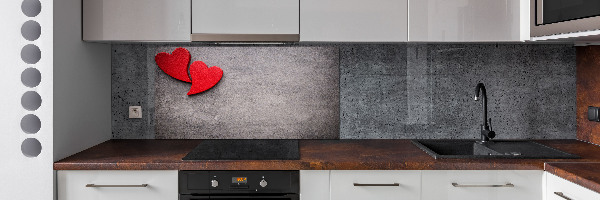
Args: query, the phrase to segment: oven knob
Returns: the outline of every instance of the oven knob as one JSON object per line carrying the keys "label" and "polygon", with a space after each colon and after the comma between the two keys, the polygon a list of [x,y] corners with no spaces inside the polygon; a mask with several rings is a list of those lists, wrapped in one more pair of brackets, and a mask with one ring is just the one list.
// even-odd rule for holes
{"label": "oven knob", "polygon": [[218,181],[216,180],[211,180],[211,185],[214,189],[214,187],[218,187]]}
{"label": "oven knob", "polygon": [[262,179],[259,184],[261,187],[266,187],[267,185],[267,181],[266,181],[263,179]]}

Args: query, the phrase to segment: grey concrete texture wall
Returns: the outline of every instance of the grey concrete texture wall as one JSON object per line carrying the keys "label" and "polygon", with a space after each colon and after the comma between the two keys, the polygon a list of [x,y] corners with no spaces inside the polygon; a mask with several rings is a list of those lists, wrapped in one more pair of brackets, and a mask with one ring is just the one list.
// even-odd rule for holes
{"label": "grey concrete texture wall", "polygon": [[[154,122],[154,69],[149,68],[147,63],[147,45],[135,44],[120,45],[114,44],[112,46],[112,137],[115,139],[155,139]],[[129,106],[142,106],[142,112],[143,118],[139,119],[129,119],[128,110]]]}
{"label": "grey concrete texture wall", "polygon": [[[153,61],[147,64],[156,70],[155,103],[156,139],[256,139],[298,139],[307,138],[334,139],[339,137],[339,75],[338,60],[329,58],[338,57],[337,49],[330,47],[304,47],[292,48],[271,46],[273,47],[187,47],[191,54],[193,61],[200,60],[211,66],[219,66],[224,72],[223,78],[216,86],[205,92],[191,96],[186,95],[191,85],[170,77],[161,71]],[[173,51],[177,46],[159,46],[149,48],[149,61],[158,53]]]}
{"label": "grey concrete texture wall", "polygon": [[[435,139],[478,138],[481,121],[481,102],[474,101],[475,85],[479,82],[486,84],[488,96],[488,114],[499,139],[571,139],[576,137],[575,108],[576,104],[575,73],[575,50],[571,45],[551,44],[347,44],[335,45],[325,44],[278,46],[212,46],[193,44],[125,44],[113,46],[113,138],[197,139],[202,138],[231,139],[277,138],[300,139],[397,139],[428,138]],[[189,49],[193,60],[202,60],[210,66],[217,65],[225,71],[223,80],[213,89],[189,98],[186,94],[189,84],[171,78],[158,69],[154,61],[157,52],[170,52],[180,45]],[[127,106],[140,103],[144,108],[144,119],[127,119]]]}
{"label": "grey concrete texture wall", "polygon": [[[300,139],[304,138],[339,139],[339,67],[338,58],[338,49],[330,46],[285,47],[277,46],[203,46],[183,45],[191,53],[191,62],[200,60],[211,66],[219,66],[224,72],[223,78],[216,86],[202,93],[190,96],[186,95],[192,84],[176,80],[160,70],[154,60],[154,56],[161,52],[171,52],[182,44],[151,45],[147,43],[142,50],[135,45],[115,45],[114,70],[119,72],[113,74],[114,98],[114,116],[113,137],[118,138],[197,139]],[[121,104],[142,104],[144,117],[140,119],[127,119],[127,106]],[[117,53],[125,51],[136,51],[136,53]]]}
{"label": "grey concrete texture wall", "polygon": [[449,139],[472,139],[479,138],[480,125],[483,121],[481,101],[474,101],[475,87],[480,81],[486,85],[488,98],[488,118],[492,118],[492,125],[497,134],[497,139],[575,139],[576,124],[575,49],[570,45],[486,44],[403,44],[401,45],[353,45],[341,47],[340,54],[341,82],[341,126],[340,139],[402,138]]}

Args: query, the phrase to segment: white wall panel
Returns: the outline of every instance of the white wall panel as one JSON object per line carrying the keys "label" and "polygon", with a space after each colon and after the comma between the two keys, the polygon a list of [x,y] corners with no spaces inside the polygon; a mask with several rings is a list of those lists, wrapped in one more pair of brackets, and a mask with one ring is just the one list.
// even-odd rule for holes
{"label": "white wall panel", "polygon": [[[104,141],[110,138],[110,45],[84,43],[81,39],[81,5],[79,0],[25,0],[24,8],[29,9],[28,4],[39,2],[42,11],[36,15],[26,16],[22,10],[22,0],[4,1],[0,9],[0,22],[3,26],[0,36],[0,42],[4,48],[0,48],[0,110],[0,124],[3,128],[0,134],[0,179],[0,199],[54,199],[54,183],[53,162]],[[21,75],[28,68],[36,69],[42,77],[39,85],[21,82]],[[36,140],[41,144],[41,152],[29,151],[29,157],[22,152],[22,142]],[[34,103],[24,107],[21,98],[25,92],[36,92],[41,98],[41,104]],[[34,119],[32,129],[21,129],[22,118],[27,115],[35,115],[39,120],[39,131]],[[26,34],[21,34],[23,24],[28,21],[35,21],[40,27],[23,28]],[[23,48],[29,45],[37,46],[27,53],[23,60],[21,54]],[[35,30],[41,30],[38,38]],[[39,60],[36,52],[39,47]]]}
{"label": "white wall panel", "polygon": [[[2,1],[0,8],[0,23],[2,27],[0,34],[0,66],[0,125],[1,129],[0,134],[0,199],[12,200],[27,199],[48,200],[53,198],[53,172],[52,168],[53,158],[53,72],[52,68],[53,58],[53,5],[51,0],[41,0],[41,12],[33,17],[27,17],[21,10],[23,0]],[[39,38],[32,41],[26,40],[21,34],[21,25],[30,19],[39,23],[41,28],[41,34]],[[38,92],[42,100],[41,106],[37,110],[29,111],[21,106],[21,96],[28,91]],[[21,81],[21,72],[30,67],[38,69],[42,75],[40,84],[32,88],[25,86]],[[33,134],[27,134],[21,129],[20,124],[22,117],[28,114],[33,114],[40,118],[41,124],[39,131]],[[29,44],[36,45],[41,50],[40,59],[36,64],[26,64],[21,58],[20,54],[23,47]],[[37,139],[41,144],[41,153],[35,157],[26,157],[21,150],[21,145],[24,140],[30,138]]]}
{"label": "white wall panel", "polygon": [[55,7],[54,23],[55,27],[54,32],[54,98],[54,160],[56,161],[110,139],[112,135],[111,130],[111,60],[110,44],[104,44],[82,42],[81,7],[81,0],[58,0],[53,2]]}

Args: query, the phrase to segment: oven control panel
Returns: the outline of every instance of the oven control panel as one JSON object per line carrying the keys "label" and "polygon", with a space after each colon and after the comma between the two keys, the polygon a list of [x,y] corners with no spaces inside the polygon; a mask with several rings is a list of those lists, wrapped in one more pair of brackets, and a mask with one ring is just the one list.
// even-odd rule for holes
{"label": "oven control panel", "polygon": [[179,186],[180,194],[216,194],[239,193],[299,193],[299,171],[179,171]]}

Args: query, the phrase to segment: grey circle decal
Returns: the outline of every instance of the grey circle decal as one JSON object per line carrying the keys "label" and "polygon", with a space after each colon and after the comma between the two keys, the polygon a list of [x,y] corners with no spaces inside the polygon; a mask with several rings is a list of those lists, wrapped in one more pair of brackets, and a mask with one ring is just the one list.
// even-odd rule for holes
{"label": "grey circle decal", "polygon": [[41,152],[42,148],[41,144],[37,139],[33,138],[27,138],[22,142],[21,149],[22,153],[27,157],[37,157]]}
{"label": "grey circle decal", "polygon": [[26,63],[29,64],[34,64],[38,62],[41,58],[41,50],[37,46],[32,44],[28,44],[22,48],[21,55],[22,60]]}
{"label": "grey circle decal", "polygon": [[27,114],[29,115],[24,116],[21,121],[21,124],[20,124],[23,131],[28,134],[34,134],[38,132],[41,128],[41,122],[39,118],[35,115],[31,114]]}
{"label": "grey circle decal", "polygon": [[31,20],[29,20],[22,25],[21,29],[21,33],[23,37],[27,40],[32,41],[36,40],[40,37],[41,33],[41,27],[39,23],[35,21]]}
{"label": "grey circle decal", "polygon": [[41,106],[42,100],[40,95],[36,92],[32,91],[27,91],[29,92],[24,93],[21,99],[21,103],[24,109],[25,108],[27,110],[32,111],[36,110]]}
{"label": "grey circle decal", "polygon": [[35,87],[39,85],[41,81],[41,75],[40,71],[34,68],[28,68],[24,70],[21,75],[21,80],[24,85],[31,88]]}
{"label": "grey circle decal", "polygon": [[41,11],[41,4],[39,0],[24,0],[22,3],[21,7],[22,11],[26,16],[30,17],[34,17],[38,15]]}

